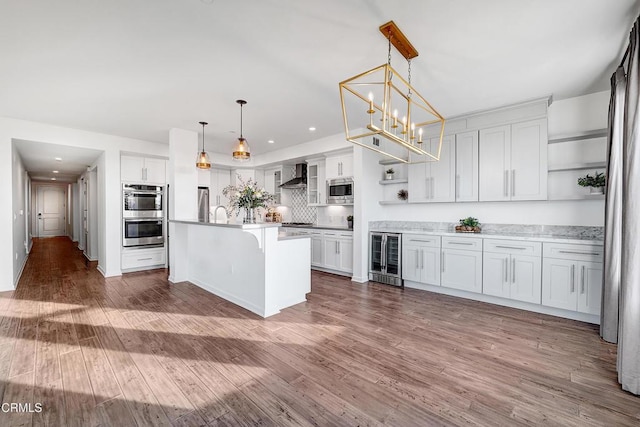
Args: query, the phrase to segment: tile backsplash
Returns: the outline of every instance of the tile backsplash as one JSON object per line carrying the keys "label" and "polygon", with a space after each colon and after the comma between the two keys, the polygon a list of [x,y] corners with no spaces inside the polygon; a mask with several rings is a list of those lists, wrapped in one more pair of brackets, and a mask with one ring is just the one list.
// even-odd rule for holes
{"label": "tile backsplash", "polygon": [[290,191],[291,209],[291,222],[317,223],[317,208],[312,206],[311,207],[307,206],[307,197],[306,188],[304,189],[297,189],[285,190]]}

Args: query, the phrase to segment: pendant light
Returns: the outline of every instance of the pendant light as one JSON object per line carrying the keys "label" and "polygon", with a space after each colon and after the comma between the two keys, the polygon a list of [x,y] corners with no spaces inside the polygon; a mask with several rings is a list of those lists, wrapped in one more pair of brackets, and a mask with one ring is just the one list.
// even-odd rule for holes
{"label": "pendant light", "polygon": [[204,145],[205,136],[204,133],[204,127],[209,123],[202,121],[198,123],[201,124],[203,129],[202,136],[202,151],[198,155],[196,161],[196,167],[202,169],[211,169],[211,163],[208,155],[205,150]]}
{"label": "pendant light", "polygon": [[250,158],[250,149],[248,143],[244,137],[243,139],[242,124],[242,107],[248,102],[244,100],[238,100],[236,101],[240,106],[241,110],[240,117],[240,136],[238,140],[237,144],[233,152],[233,159],[239,161],[248,161]]}

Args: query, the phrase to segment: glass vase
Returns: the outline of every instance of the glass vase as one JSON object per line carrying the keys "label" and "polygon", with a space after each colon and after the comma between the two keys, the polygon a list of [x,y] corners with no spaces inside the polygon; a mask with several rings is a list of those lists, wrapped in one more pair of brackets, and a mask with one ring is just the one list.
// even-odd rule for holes
{"label": "glass vase", "polygon": [[256,209],[247,207],[245,209],[245,216],[243,222],[246,224],[251,224],[256,223],[256,219],[255,210]]}

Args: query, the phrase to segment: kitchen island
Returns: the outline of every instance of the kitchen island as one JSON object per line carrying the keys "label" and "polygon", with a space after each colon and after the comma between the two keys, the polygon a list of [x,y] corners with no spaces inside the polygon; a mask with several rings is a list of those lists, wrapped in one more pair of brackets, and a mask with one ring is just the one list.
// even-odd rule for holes
{"label": "kitchen island", "polygon": [[251,224],[235,224],[207,223],[185,220],[171,220],[169,238],[170,275],[168,280],[173,283],[188,281],[212,293],[264,317],[276,314],[282,309],[306,301],[306,295],[310,290],[311,277],[310,272],[310,239],[306,236],[279,238],[279,223]]}

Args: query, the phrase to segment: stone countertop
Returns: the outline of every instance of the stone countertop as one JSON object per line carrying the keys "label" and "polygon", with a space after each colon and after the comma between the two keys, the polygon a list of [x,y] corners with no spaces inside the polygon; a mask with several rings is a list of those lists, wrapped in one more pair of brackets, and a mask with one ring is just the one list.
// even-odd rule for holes
{"label": "stone countertop", "polygon": [[233,228],[240,229],[255,229],[268,228],[281,227],[281,223],[256,223],[252,224],[234,223],[224,223],[202,222],[195,220],[169,220],[169,222],[187,224],[207,226],[216,227]]}
{"label": "stone countertop", "polygon": [[417,234],[428,235],[451,236],[467,238],[474,238],[495,239],[536,241],[552,243],[587,244],[602,245],[603,241],[592,237],[572,236],[568,236],[549,234],[521,233],[506,233],[492,232],[466,233],[445,231],[425,230],[418,228],[411,229],[405,228],[379,227],[375,228],[371,228],[370,231],[379,232],[392,232],[406,234]]}
{"label": "stone countertop", "polygon": [[342,226],[336,226],[314,225],[284,225],[283,223],[282,227],[285,228],[296,228],[309,229],[326,230],[349,231],[353,231],[353,228],[350,228]]}

